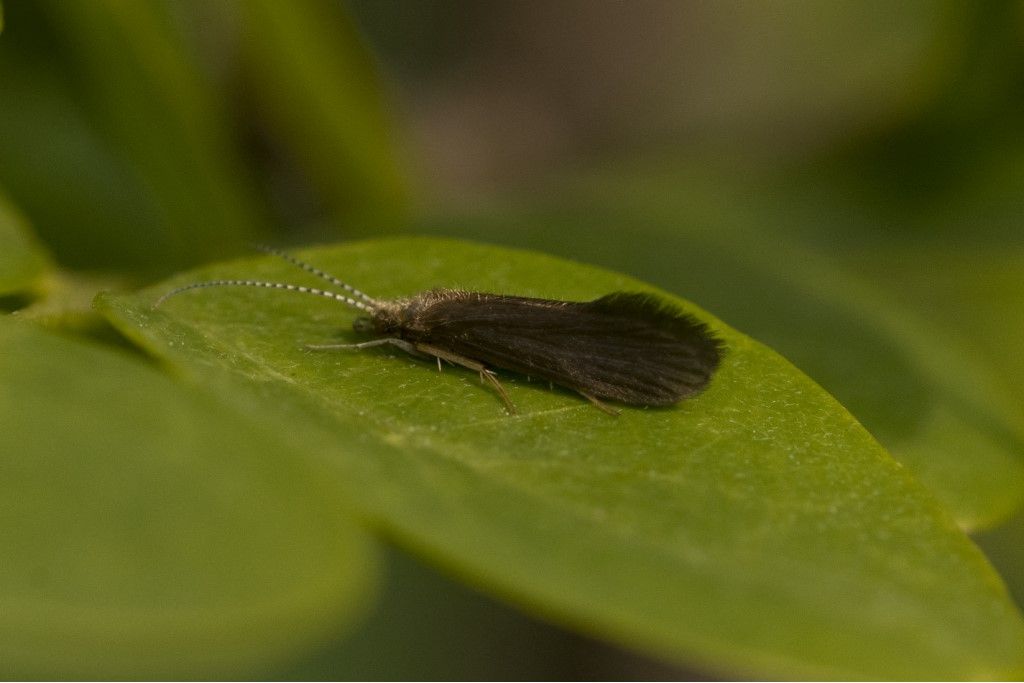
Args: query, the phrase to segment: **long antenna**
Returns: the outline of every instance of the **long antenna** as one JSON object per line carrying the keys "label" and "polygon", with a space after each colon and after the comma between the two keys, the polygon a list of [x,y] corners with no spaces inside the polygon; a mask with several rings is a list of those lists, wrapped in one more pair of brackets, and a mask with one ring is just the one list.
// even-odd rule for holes
{"label": "long antenna", "polygon": [[320,296],[344,303],[350,306],[369,313],[375,312],[380,306],[377,302],[366,296],[367,301],[361,301],[342,294],[315,288],[285,283],[251,280],[214,280],[212,281],[198,282],[176,288],[164,294],[153,304],[153,308],[157,308],[169,298],[189,290],[209,287],[232,286],[258,287],[284,290]]}
{"label": "long antenna", "polygon": [[253,244],[254,248],[269,254],[274,255],[306,271],[347,291],[373,306],[377,306],[379,302],[359,290],[318,268],[295,257],[288,253],[275,248],[259,244]]}

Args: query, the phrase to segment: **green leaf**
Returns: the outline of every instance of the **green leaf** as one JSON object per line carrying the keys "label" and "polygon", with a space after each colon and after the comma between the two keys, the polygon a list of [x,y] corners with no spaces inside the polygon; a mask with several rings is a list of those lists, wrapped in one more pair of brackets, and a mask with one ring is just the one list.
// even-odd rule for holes
{"label": "green leaf", "polygon": [[1016,598],[1018,605],[1024,605],[1024,511],[1022,511],[999,527],[979,535],[975,539],[1006,579],[1010,592]]}
{"label": "green leaf", "polygon": [[552,251],[643,274],[657,285],[695,297],[709,309],[779,351],[833,394],[903,463],[950,508],[960,525],[968,529],[992,526],[1014,512],[1024,500],[1024,424],[1000,385],[998,374],[976,350],[958,343],[954,335],[938,330],[834,263],[774,236],[768,239],[758,233],[780,219],[774,212],[735,193],[728,183],[709,181],[708,175],[634,175],[632,183],[614,175],[615,189],[600,183],[559,189],[550,203],[529,211],[508,210],[458,219],[448,215],[421,226],[423,230],[541,246]]}
{"label": "green leaf", "polygon": [[250,423],[203,394],[188,390],[139,360],[50,334],[7,317],[0,317],[0,557],[0,669],[6,678],[204,678],[252,674],[314,644],[354,616],[364,599],[370,568],[367,541],[342,514],[321,475],[266,427]]}
{"label": "green leaf", "polygon": [[284,4],[273,0],[250,0],[237,6],[241,13],[240,35],[254,95],[261,103],[258,113],[282,140],[338,217],[358,231],[358,224],[370,218],[392,217],[405,211],[405,182],[400,171],[394,138],[373,59],[351,17],[338,4],[321,0],[295,0]]}
{"label": "green leaf", "polygon": [[[80,98],[99,134],[141,187],[141,197],[127,197],[129,203],[154,203],[163,232],[156,232],[148,249],[159,254],[158,266],[183,264],[232,252],[265,231],[263,209],[236,150],[224,105],[191,54],[169,4],[102,0],[92,3],[45,2],[43,6],[62,49],[70,56],[64,68],[76,75],[76,87],[88,95]],[[139,241],[140,236],[133,233],[122,237]]]}
{"label": "green leaf", "polygon": [[[169,230],[164,216],[139,176],[97,132],[66,79],[65,66],[48,62],[41,50],[33,50],[13,41],[17,33],[0,40],[0,72],[5,94],[0,100],[0,159],[0,181],[31,219],[37,232],[60,262],[68,267],[89,268],[157,269],[170,252]],[[19,14],[39,12],[39,6],[20,2],[15,10]],[[41,34],[38,41],[52,53],[53,38],[48,34]],[[19,32],[30,29],[24,16],[18,18]]]}
{"label": "green leaf", "polygon": [[[674,660],[759,675],[894,678],[1010,676],[1024,667],[1024,624],[989,564],[924,488],[911,479],[840,405],[780,356],[680,300],[672,300],[708,321],[729,345],[727,357],[706,393],[669,410],[626,409],[618,419],[607,416],[576,396],[510,376],[505,382],[522,415],[508,418],[494,395],[471,372],[444,371],[396,352],[310,352],[303,344],[351,338],[349,311],[323,299],[245,288],[191,291],[152,309],[154,299],[173,285],[225,276],[307,282],[307,276],[276,260],[259,259],[206,268],[133,296],[104,296],[97,304],[122,331],[249,417],[277,427],[312,456],[333,464],[346,491],[370,518],[400,540],[487,589],[564,622]],[[651,289],[628,277],[533,253],[442,240],[395,239],[322,249],[300,255],[381,298],[442,286],[584,300],[616,290]]]}
{"label": "green leaf", "polygon": [[999,373],[1006,391],[1012,395],[1018,408],[1024,404],[1024,358],[1020,352],[1024,339],[1024,322],[1016,313],[1024,304],[1024,246],[1018,244],[979,245],[951,239],[920,242],[869,249],[851,256],[850,260],[858,269],[885,284],[893,297],[905,305],[937,321],[956,333],[973,352],[981,354]]}
{"label": "green leaf", "polygon": [[114,275],[72,272],[57,270],[48,277],[42,296],[33,300],[27,305],[17,310],[18,317],[32,322],[52,331],[76,335],[123,346],[126,342],[93,307],[92,302],[98,291],[128,291],[136,284],[125,278]]}
{"label": "green leaf", "polygon": [[0,191],[0,296],[32,289],[36,287],[40,278],[50,267],[49,258],[45,251],[32,235],[26,220],[4,194]]}
{"label": "green leaf", "polygon": [[388,544],[383,582],[373,612],[354,630],[282,669],[263,673],[265,681],[374,680],[485,681],[506,679],[513,676],[518,680],[560,680],[570,672],[579,680],[605,674],[610,659],[618,664],[615,677],[629,678],[629,662],[640,662],[632,671],[660,677],[660,671],[649,659],[632,658],[612,648],[581,639],[578,635],[526,616],[428,568]]}
{"label": "green leaf", "polygon": [[[893,303],[892,298],[843,271],[837,265],[794,248],[773,248],[759,239],[741,248],[720,237],[713,239],[720,251],[710,259],[720,267],[717,280],[730,280],[720,311],[739,323],[749,323],[758,337],[784,353],[840,400],[904,465],[939,497],[965,529],[987,528],[1010,516],[1024,501],[1024,424],[986,360],[959,342],[953,334],[931,325],[911,310]],[[705,292],[713,286],[710,280],[704,287],[695,285],[692,291]]]}

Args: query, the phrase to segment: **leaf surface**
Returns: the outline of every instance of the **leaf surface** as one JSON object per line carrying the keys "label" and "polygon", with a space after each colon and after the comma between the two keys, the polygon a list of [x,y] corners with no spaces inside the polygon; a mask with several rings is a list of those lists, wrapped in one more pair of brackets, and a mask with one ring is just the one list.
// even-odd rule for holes
{"label": "leaf surface", "polygon": [[0,316],[0,557],[0,671],[9,678],[205,678],[253,673],[313,645],[359,613],[369,587],[371,548],[305,461],[272,434],[133,358],[50,334],[31,325]]}
{"label": "leaf surface", "polygon": [[[1024,626],[996,573],[927,491],[913,480],[836,401],[780,356],[682,301],[672,300],[710,323],[728,344],[727,358],[705,394],[667,410],[626,409],[618,419],[601,413],[576,396],[516,377],[503,378],[521,416],[506,417],[497,398],[470,373],[410,358],[396,351],[313,352],[303,344],[353,340],[350,312],[331,301],[258,289],[226,288],[188,292],[153,310],[153,301],[170,287],[198,280],[235,277],[308,283],[308,276],[277,260],[264,258],[212,266],[132,296],[104,296],[97,304],[116,326],[191,380],[201,382],[236,409],[281,431],[315,458],[335,467],[346,495],[373,521],[399,540],[479,585],[565,623],[680,661],[759,675],[892,678],[1008,676],[1024,667]],[[650,286],[610,272],[533,253],[443,240],[391,239],[320,249],[299,255],[378,297],[408,295],[437,285],[582,301],[618,290],[651,290]]]}

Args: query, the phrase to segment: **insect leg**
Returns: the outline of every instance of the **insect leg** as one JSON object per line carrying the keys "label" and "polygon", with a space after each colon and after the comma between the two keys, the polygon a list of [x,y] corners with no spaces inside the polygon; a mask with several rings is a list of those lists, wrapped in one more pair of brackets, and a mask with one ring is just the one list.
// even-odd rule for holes
{"label": "insect leg", "polygon": [[421,352],[411,343],[401,339],[390,337],[386,337],[365,342],[350,344],[311,344],[305,345],[305,348],[312,350],[337,350],[341,349],[354,350],[359,350],[378,346],[389,345],[395,346],[411,355],[419,357],[428,357],[426,353]]}
{"label": "insect leg", "polygon": [[507,393],[493,372],[477,361],[452,353],[440,348],[421,343],[415,345],[415,349],[420,352],[431,355],[480,373],[481,377],[487,379],[495,389],[503,401],[509,414],[514,416],[517,412]]}
{"label": "insect leg", "polygon": [[591,395],[581,392],[577,392],[586,398],[599,409],[608,414],[614,416],[618,416],[621,411],[606,404]]}

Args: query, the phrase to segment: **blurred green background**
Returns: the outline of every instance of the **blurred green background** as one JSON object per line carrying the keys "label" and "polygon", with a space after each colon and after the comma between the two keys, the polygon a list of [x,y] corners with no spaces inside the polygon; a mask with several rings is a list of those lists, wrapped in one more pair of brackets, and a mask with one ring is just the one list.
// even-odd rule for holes
{"label": "blurred green background", "polygon": [[[3,3],[0,72],[0,306],[60,330],[123,345],[89,308],[97,290],[144,285],[195,264],[247,253],[253,241],[292,245],[401,233],[439,234],[532,248],[622,270],[686,297],[783,354],[832,393],[941,500],[982,546],[1020,604],[1024,597],[1024,240],[1024,3],[939,1],[814,3],[399,0],[61,2]],[[549,626],[471,591],[391,548],[380,601],[356,629],[265,674],[271,677],[475,678],[674,677],[692,675]]]}

